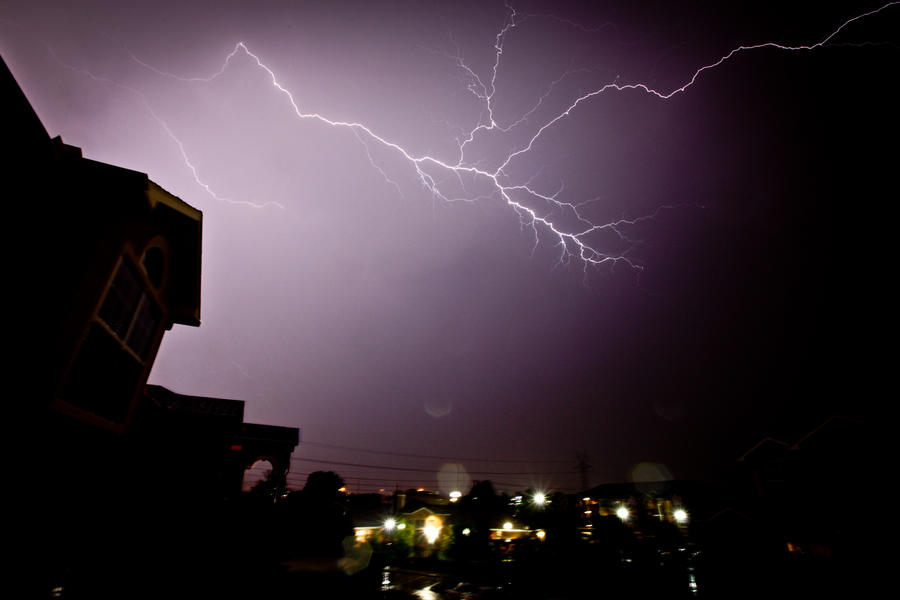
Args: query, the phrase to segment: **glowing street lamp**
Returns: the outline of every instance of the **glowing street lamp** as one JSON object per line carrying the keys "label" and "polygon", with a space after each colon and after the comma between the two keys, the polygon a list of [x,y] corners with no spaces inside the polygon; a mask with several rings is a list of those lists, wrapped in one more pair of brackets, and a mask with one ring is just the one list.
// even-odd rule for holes
{"label": "glowing street lamp", "polygon": [[686,523],[688,519],[688,515],[684,509],[679,508],[674,511],[674,517],[676,521],[680,524]]}
{"label": "glowing street lamp", "polygon": [[542,506],[546,503],[546,498],[545,494],[541,492],[536,492],[533,497],[533,503],[538,506]]}
{"label": "glowing street lamp", "polygon": [[384,523],[384,529],[387,531],[392,531],[395,527],[397,524],[394,518],[388,518]]}
{"label": "glowing street lamp", "polygon": [[423,532],[429,544],[434,544],[440,532],[440,528],[430,524],[425,526]]}
{"label": "glowing street lamp", "polygon": [[513,526],[512,522],[508,521],[507,521],[503,523],[503,529],[506,530],[510,530],[514,527]]}
{"label": "glowing street lamp", "polygon": [[624,521],[628,519],[630,514],[628,509],[626,507],[622,506],[623,507],[619,507],[616,511],[616,514],[620,519]]}

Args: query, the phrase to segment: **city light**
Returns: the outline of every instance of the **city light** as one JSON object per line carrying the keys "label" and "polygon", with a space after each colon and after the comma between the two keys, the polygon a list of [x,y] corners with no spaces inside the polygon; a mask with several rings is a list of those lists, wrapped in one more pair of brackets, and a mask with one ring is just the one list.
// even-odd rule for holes
{"label": "city light", "polygon": [[390,531],[392,531],[397,524],[396,523],[395,519],[391,518],[389,518],[385,521],[384,526],[385,530]]}
{"label": "city light", "polygon": [[623,507],[619,507],[616,511],[616,515],[623,521],[628,519],[630,514],[628,509],[626,507],[622,506]]}
{"label": "city light", "polygon": [[406,524],[401,522],[397,525],[397,529],[402,530],[406,528]]}
{"label": "city light", "polygon": [[511,530],[513,527],[513,526],[512,522],[508,521],[503,523],[503,529],[507,530]]}
{"label": "city light", "polygon": [[423,531],[425,537],[429,544],[434,544],[440,532],[440,528],[430,524],[426,525]]}
{"label": "city light", "polygon": [[546,498],[545,494],[541,492],[536,492],[533,497],[533,503],[538,506],[542,506],[546,503]]}
{"label": "city light", "polygon": [[466,536],[470,535],[471,531],[470,528],[464,528],[461,533]]}
{"label": "city light", "polygon": [[685,523],[688,519],[688,515],[684,509],[678,509],[674,511],[674,516],[675,520],[679,523]]}
{"label": "city light", "polygon": [[544,540],[546,533],[544,530],[539,530],[536,532],[536,536],[541,540]]}

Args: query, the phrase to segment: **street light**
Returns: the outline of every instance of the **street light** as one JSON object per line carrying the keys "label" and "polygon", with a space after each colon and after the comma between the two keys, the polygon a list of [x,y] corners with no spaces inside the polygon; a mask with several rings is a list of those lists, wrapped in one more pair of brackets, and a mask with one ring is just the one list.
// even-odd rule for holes
{"label": "street light", "polygon": [[388,518],[384,523],[384,527],[386,531],[392,531],[396,525],[396,521],[392,518]]}
{"label": "street light", "polygon": [[543,506],[546,501],[546,495],[542,492],[536,492],[533,497],[533,503],[538,506]]}
{"label": "street light", "polygon": [[424,528],[423,532],[429,544],[434,544],[440,532],[440,528],[437,527],[431,524],[427,524]]}
{"label": "street light", "polygon": [[688,515],[684,509],[679,508],[674,511],[674,517],[677,522],[681,524],[685,523],[688,519]]}
{"label": "street light", "polygon": [[624,521],[628,519],[630,514],[628,509],[626,507],[622,506],[623,507],[619,507],[616,511],[616,514],[620,519]]}

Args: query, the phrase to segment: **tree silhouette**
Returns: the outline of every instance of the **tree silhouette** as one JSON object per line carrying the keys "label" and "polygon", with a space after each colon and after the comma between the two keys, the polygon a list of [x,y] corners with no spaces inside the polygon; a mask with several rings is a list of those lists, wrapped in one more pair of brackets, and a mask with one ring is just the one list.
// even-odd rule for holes
{"label": "tree silhouette", "polygon": [[468,529],[469,533],[457,538],[457,550],[460,554],[473,558],[483,557],[488,554],[490,529],[499,527],[505,513],[506,504],[501,496],[498,496],[490,480],[475,481],[469,493],[460,499],[460,510],[461,520],[459,531]]}
{"label": "tree silhouette", "polygon": [[302,491],[305,501],[309,502],[326,504],[337,501],[340,493],[340,489],[344,486],[344,480],[336,473],[332,471],[317,471],[310,474]]}
{"label": "tree silhouette", "polygon": [[344,484],[343,478],[331,471],[318,471],[310,474],[302,491],[292,493],[288,500],[286,512],[287,534],[290,538],[289,544],[297,553],[313,556],[329,556],[340,557],[342,553],[342,539],[353,534],[352,521],[340,490]]}
{"label": "tree silhouette", "polygon": [[252,496],[258,499],[264,499],[267,501],[276,502],[283,496],[286,491],[286,473],[282,471],[271,468],[264,473],[263,478],[256,483],[249,491]]}

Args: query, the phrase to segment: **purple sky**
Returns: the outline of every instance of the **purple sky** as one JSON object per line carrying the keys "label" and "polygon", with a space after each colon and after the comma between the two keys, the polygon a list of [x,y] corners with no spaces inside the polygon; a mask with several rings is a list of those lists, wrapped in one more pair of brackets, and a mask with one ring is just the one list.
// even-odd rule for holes
{"label": "purple sky", "polygon": [[[900,4],[837,28],[884,3],[758,3],[639,3],[514,2],[514,13],[501,2],[120,2],[12,1],[0,7],[0,51],[50,133],[82,148],[86,157],[141,171],[204,213],[202,326],[167,332],[150,380],[182,393],[245,399],[247,421],[302,427],[296,458],[403,467],[397,472],[295,460],[291,481],[296,487],[312,469],[334,469],[361,489],[437,483],[435,473],[448,463],[508,490],[536,486],[575,491],[577,452],[589,454],[591,485],[659,473],[696,478],[714,473],[767,434],[792,440],[834,412],[864,415],[884,364],[864,336],[883,327],[888,298],[879,289],[892,256],[883,215],[896,200],[896,152],[876,149],[880,139],[897,144],[896,101],[884,89],[900,73]],[[829,38],[820,48],[795,50],[770,46],[742,51],[691,78],[741,45],[809,46]],[[340,450],[336,445],[396,454]]]}

